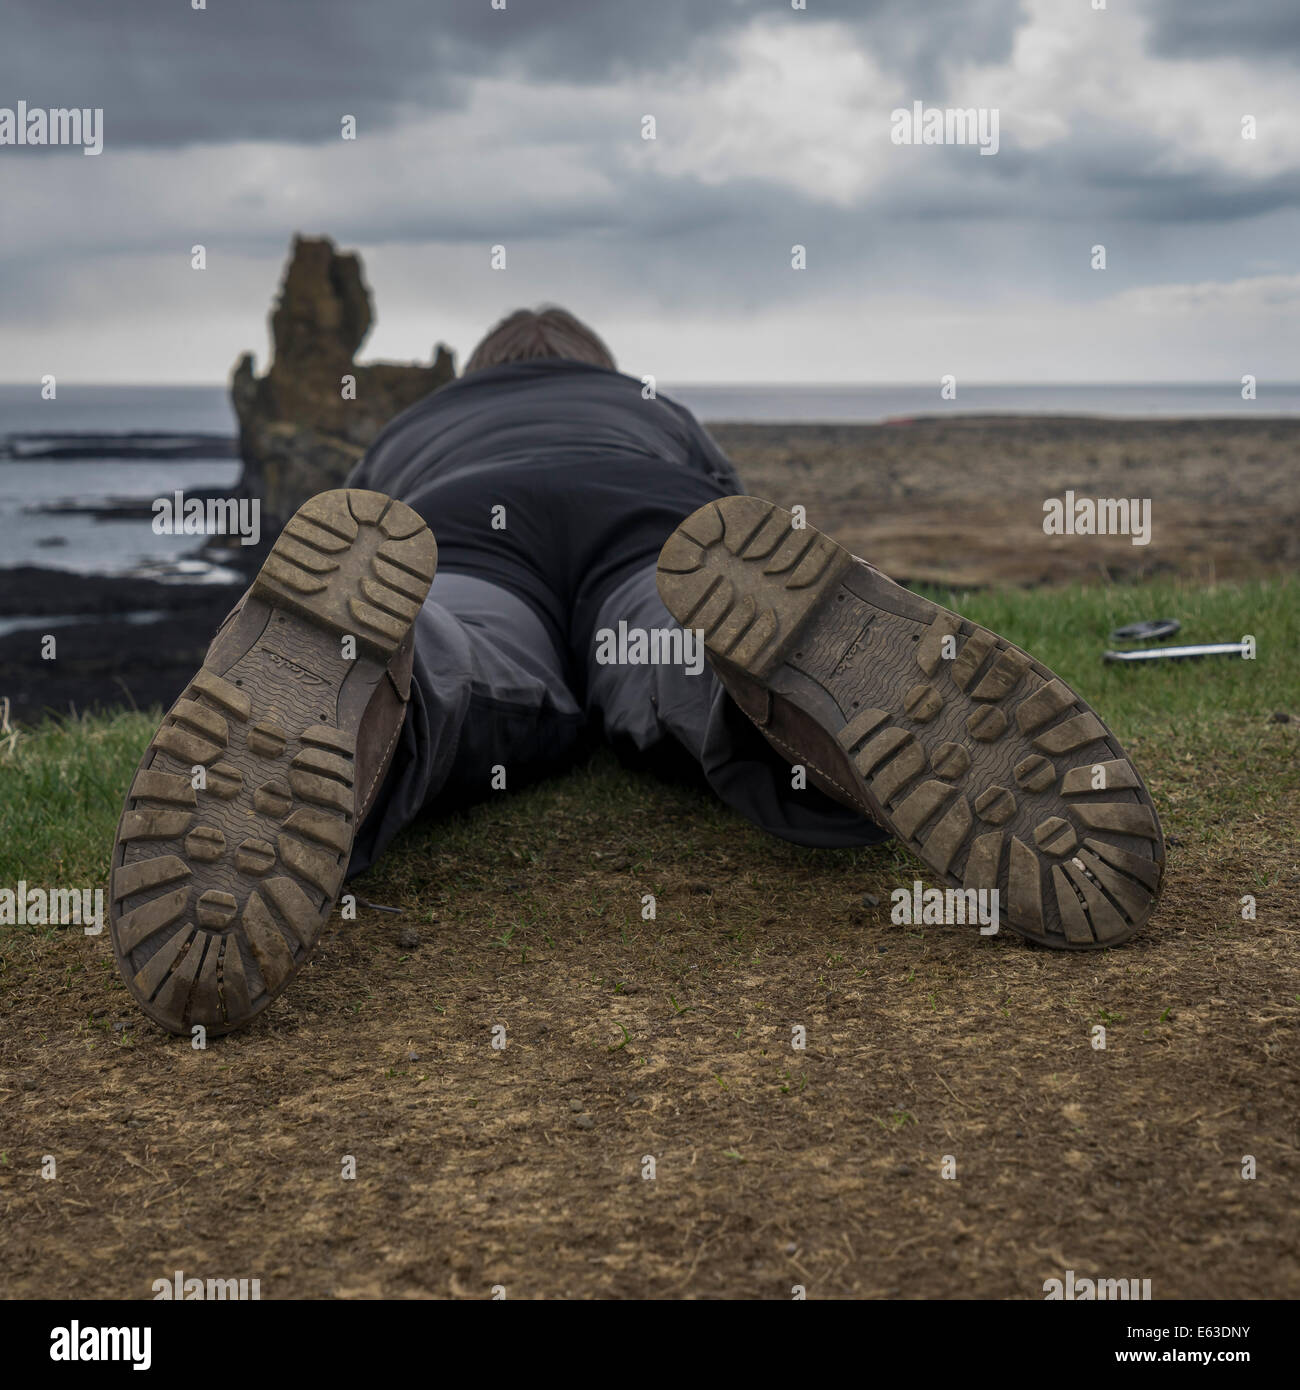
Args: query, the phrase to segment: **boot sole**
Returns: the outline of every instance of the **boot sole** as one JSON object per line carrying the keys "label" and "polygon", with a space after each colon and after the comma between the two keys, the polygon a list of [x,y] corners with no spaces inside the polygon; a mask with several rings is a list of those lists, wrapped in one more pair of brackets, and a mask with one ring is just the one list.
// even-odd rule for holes
{"label": "boot sole", "polygon": [[435,539],[417,512],[381,494],[354,489],[329,491],[312,498],[290,520],[265,561],[232,628],[237,655],[217,667],[205,662],[158,728],[136,772],[119,825],[112,860],[110,923],[115,958],[130,991],[146,1014],[174,1034],[201,1024],[213,1036],[247,1024],[285,988],[314,952],[341,887],[356,829],[355,810],[367,791],[354,785],[357,736],[369,698],[414,622],[437,567]]}
{"label": "boot sole", "polygon": [[[868,811],[952,888],[998,890],[1002,921],[1023,937],[1057,948],[1088,949],[1121,944],[1147,921],[1158,897],[1166,852],[1151,795],[1119,743],[1088,704],[1050,670],[1004,639],[891,582],[814,528],[793,529],[791,512],[745,495],[707,504],[681,524],[660,553],[658,584],[663,603],[684,628],[703,629],[706,651],[723,682],[739,679],[790,705],[835,741],[835,767],[818,767],[786,743],[780,750],[839,787],[844,799]],[[772,712],[746,708],[760,730]]]}

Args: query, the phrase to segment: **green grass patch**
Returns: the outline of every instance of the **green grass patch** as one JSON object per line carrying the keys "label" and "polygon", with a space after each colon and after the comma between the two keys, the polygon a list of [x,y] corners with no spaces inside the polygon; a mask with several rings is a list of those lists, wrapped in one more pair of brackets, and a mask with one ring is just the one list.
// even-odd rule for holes
{"label": "green grass patch", "polygon": [[[1121,738],[1154,722],[1164,726],[1190,719],[1210,729],[1228,712],[1249,717],[1290,710],[1300,688],[1300,576],[1235,585],[1193,586],[1167,579],[1138,584],[1039,590],[1005,590],[956,593],[928,590],[926,595],[1016,643],[1059,674],[1101,712]],[[1102,652],[1113,647],[1164,646],[1241,640],[1248,633],[1256,638],[1257,656],[1253,660],[1225,657],[1147,664],[1103,663]],[[1116,628],[1148,618],[1177,618],[1183,628],[1164,643],[1111,643],[1109,633]]]}
{"label": "green grass patch", "polygon": [[74,719],[49,719],[32,729],[19,728],[14,743],[0,745],[0,887],[11,887],[21,878],[33,886],[105,886],[112,841],[131,776],[162,714],[132,711],[110,716],[84,715]]}
{"label": "green grass patch", "polygon": [[[1136,584],[1023,591],[930,592],[929,596],[1016,643],[1055,671],[1098,710],[1134,758],[1155,796],[1167,833],[1216,849],[1239,840],[1247,827],[1282,829],[1279,797],[1295,791],[1297,694],[1300,690],[1300,576],[1200,587],[1169,579]],[[1256,639],[1256,658],[1222,657],[1139,664],[1103,663],[1102,653],[1109,648],[1239,641],[1248,634]],[[1182,629],[1166,643],[1111,643],[1109,632],[1137,620],[1176,617]],[[1271,722],[1274,712],[1290,715],[1290,724]]]}

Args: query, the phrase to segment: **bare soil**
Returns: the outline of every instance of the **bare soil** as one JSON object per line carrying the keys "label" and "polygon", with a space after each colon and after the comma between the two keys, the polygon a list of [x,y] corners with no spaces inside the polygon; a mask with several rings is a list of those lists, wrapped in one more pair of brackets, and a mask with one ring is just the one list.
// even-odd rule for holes
{"label": "bare soil", "polygon": [[[789,1298],[796,1284],[813,1296],[1040,1298],[1049,1277],[1151,1278],[1154,1297],[1273,1298],[1300,1295],[1297,1213],[1296,926],[1300,879],[1273,826],[1256,827],[1229,856],[1178,855],[1158,922],[1131,946],[1099,955],[1064,955],[961,928],[893,926],[888,892],[911,865],[893,848],[816,855],[769,841],[695,796],[611,770],[576,775],[408,836],[391,875],[355,885],[384,902],[413,904],[399,916],[367,908],[337,929],[288,995],[247,1031],[197,1052],[132,1012],[103,943],[67,933],[12,954],[5,993],[0,1294],[147,1297],[158,1277],[259,1277],[263,1297],[481,1297],[653,1297]],[[1277,873],[1257,923],[1236,918],[1236,886]],[[590,808],[602,779],[622,786],[616,817]],[[645,891],[657,894],[656,920],[640,918]],[[42,1156],[56,1156],[57,1179],[41,1180]]]}
{"label": "bare soil", "polygon": [[[1250,578],[1300,567],[1300,467],[1300,420],[1285,418],[1151,421],[1060,417],[951,417],[874,425],[715,425],[710,432],[738,465],[749,490],[787,506],[803,503],[810,523],[832,529],[839,540],[897,579],[964,587],[1120,580],[1169,573],[1203,581]],[[1129,537],[1043,537],[1044,503],[1069,491],[1078,497],[1135,498],[1151,501],[1152,538],[1148,545],[1134,545]]]}

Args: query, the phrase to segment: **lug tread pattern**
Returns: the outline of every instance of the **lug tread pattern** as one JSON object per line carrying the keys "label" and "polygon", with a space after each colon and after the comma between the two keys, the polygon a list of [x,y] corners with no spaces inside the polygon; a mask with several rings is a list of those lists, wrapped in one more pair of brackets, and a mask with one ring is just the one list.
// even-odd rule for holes
{"label": "lug tread pattern", "polygon": [[706,505],[680,525],[661,550],[656,579],[665,605],[683,628],[702,628],[707,653],[737,663],[749,672],[762,673],[776,664],[781,649],[800,629],[837,579],[852,563],[852,556],[816,529],[793,527],[791,514],[759,498],[737,497]]}
{"label": "lug tread pattern", "polygon": [[[1151,799],[1136,769],[1098,716],[1058,677],[997,635],[902,590],[850,556],[847,567],[808,530],[792,531],[789,513],[761,499],[737,496],[709,504],[682,523],[660,553],[659,587],[667,608],[686,627],[705,614],[716,638],[705,647],[725,685],[734,666],[746,677],[747,707],[762,730],[776,700],[818,727],[817,747],[831,735],[832,766],[820,768],[826,782],[845,791],[845,803],[865,807],[950,885],[1000,891],[1002,922],[1040,944],[1083,950],[1117,944],[1131,937],[1150,917],[1158,898],[1164,863],[1164,844]],[[770,618],[759,642],[741,643],[762,614]],[[800,753],[787,723],[781,752]],[[766,691],[766,701],[753,698],[755,681]]]}
{"label": "lug tread pattern", "polygon": [[420,516],[403,503],[374,492],[357,489],[342,489],[320,494],[306,502],[275,543],[253,586],[253,593],[274,606],[281,606],[355,639],[388,660],[401,644],[423,601],[436,568],[436,543]]}
{"label": "lug tread pattern", "polygon": [[[435,552],[432,537],[416,512],[379,494],[351,490],[313,497],[289,523],[250,591],[270,608],[266,629],[227,670],[201,667],[165,717],[132,781],[114,850],[110,922],[118,965],[147,1014],[177,1034],[201,1023],[211,1035],[227,1032],[258,1014],[311,957],[341,889],[355,833],[357,730],[332,724],[340,687],[355,666],[340,653],[339,634],[351,630],[368,650],[390,653],[404,640],[432,580]],[[340,625],[362,594],[378,616],[369,635]],[[382,679],[382,663],[368,655],[372,679]]]}

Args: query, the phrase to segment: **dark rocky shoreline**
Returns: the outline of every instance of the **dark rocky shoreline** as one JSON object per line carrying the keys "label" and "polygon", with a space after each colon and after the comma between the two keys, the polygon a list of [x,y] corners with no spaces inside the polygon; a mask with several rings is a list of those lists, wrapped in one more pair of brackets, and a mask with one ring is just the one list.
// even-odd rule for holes
{"label": "dark rocky shoreline", "polygon": [[[26,508],[28,514],[68,516],[75,515],[89,516],[101,520],[134,520],[151,521],[155,515],[154,499],[131,497],[117,497],[94,503],[71,501],[46,502]],[[180,489],[188,500],[197,500],[205,505],[212,500],[223,501],[244,496],[241,486],[229,488]]]}
{"label": "dark rocky shoreline", "polygon": [[[270,538],[247,548],[224,537],[195,536],[193,552],[178,562],[159,562],[157,574],[93,574],[29,564],[0,568],[0,698],[9,698],[11,718],[30,724],[49,712],[61,715],[92,709],[169,704],[200,661],[208,640],[270,548]],[[3,458],[57,467],[83,458],[164,461],[184,466],[194,458],[237,457],[236,441],[229,435],[163,432],[134,434],[9,435],[0,449]],[[90,502],[64,500],[31,504],[27,515],[88,516],[98,520],[150,522],[154,514],[151,497],[123,496]],[[182,472],[177,480],[188,497],[205,501],[241,496],[240,487],[184,489]],[[45,636],[55,637],[55,659],[41,656]],[[49,537],[40,543],[64,551],[68,541]]]}
{"label": "dark rocky shoreline", "polygon": [[[223,583],[165,582],[147,578],[90,576],[32,566],[0,570],[0,619],[32,619],[30,624],[0,635],[0,696],[9,698],[11,719],[33,724],[47,712],[63,715],[83,710],[168,705],[201,662],[209,640],[254,573],[269,546],[265,539],[259,547],[247,547],[247,558],[239,557],[238,581]],[[42,641],[47,634],[56,638],[55,660],[42,658]],[[160,614],[155,620],[139,621],[142,615]],[[222,567],[234,568],[222,551]]]}
{"label": "dark rocky shoreline", "polygon": [[[274,351],[266,374],[255,375],[252,354],[243,354],[231,375],[231,399],[239,424],[239,438],[199,431],[12,433],[0,439],[0,460],[49,464],[88,458],[171,461],[241,457],[242,477],[232,489],[185,490],[188,498],[255,497],[260,502],[262,534],[258,546],[231,545],[226,538],[214,538],[193,553],[235,576],[230,582],[187,583],[182,569],[166,581],[140,576],[91,576],[29,565],[0,570],[0,620],[33,619],[15,631],[0,632],[0,698],[9,698],[11,717],[30,723],[48,711],[170,704],[201,661],[212,634],[259,567],[283,522],[312,493],[339,485],[387,421],[456,375],[452,353],[437,344],[428,363],[356,362],[356,354],[374,322],[374,308],[357,255],[338,252],[329,240],[296,237],[270,322]],[[149,520],[153,499],[123,497],[95,503],[47,502],[32,511],[116,520]],[[56,660],[41,659],[41,642],[47,632],[56,639]]]}
{"label": "dark rocky shoreline", "polygon": [[43,463],[92,459],[135,460],[154,460],[233,459],[239,457],[238,440],[232,435],[186,431],[182,433],[141,431],[125,433],[93,432],[71,432],[59,434],[16,432],[0,438],[0,460]]}

